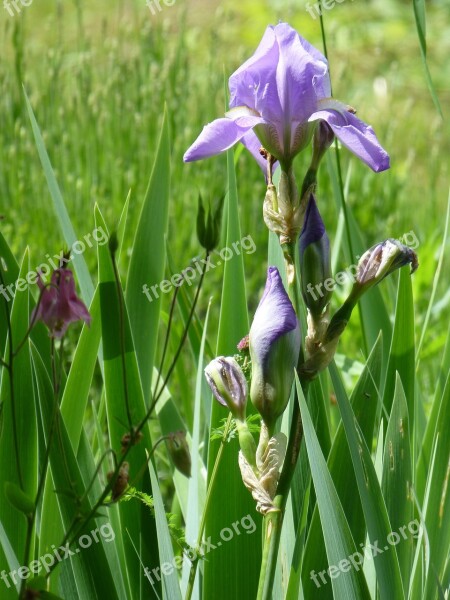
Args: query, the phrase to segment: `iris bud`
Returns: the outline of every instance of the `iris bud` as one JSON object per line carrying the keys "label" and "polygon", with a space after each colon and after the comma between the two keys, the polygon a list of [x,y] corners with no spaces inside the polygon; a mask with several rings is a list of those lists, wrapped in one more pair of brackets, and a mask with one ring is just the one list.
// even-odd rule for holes
{"label": "iris bud", "polygon": [[223,198],[221,198],[215,211],[210,205],[206,214],[201,196],[199,195],[198,203],[197,222],[197,236],[201,246],[210,252],[216,248],[220,239],[220,234],[223,202]]}
{"label": "iris bud", "polygon": [[247,398],[247,383],[242,370],[236,360],[232,357],[225,358],[221,356],[211,361],[205,369],[205,376],[214,396],[221,405],[227,406],[234,418],[240,421],[245,421],[246,406]]}
{"label": "iris bud", "polygon": [[418,261],[416,253],[410,248],[402,244],[398,241],[390,238],[373,246],[363,254],[359,261],[355,281],[350,294],[344,304],[333,317],[328,328],[325,339],[329,340],[341,334],[349,319],[352,311],[361,296],[372,287],[399,268],[407,264],[411,264],[411,274],[418,268]]}
{"label": "iris bud", "polygon": [[411,264],[411,274],[417,269],[418,265],[417,256],[413,250],[394,239],[387,239],[384,242],[377,244],[365,252],[358,263],[358,267],[355,286],[361,288],[362,292],[376,284],[397,269],[409,263]]}
{"label": "iris bud", "polygon": [[285,411],[289,398],[300,349],[300,331],[298,321],[292,304],[285,290],[279,273],[276,267],[269,267],[267,277],[265,291],[256,311],[249,335],[249,345],[252,364],[252,375],[250,395],[252,402],[261,415],[271,434],[277,418]]}
{"label": "iris bud", "polygon": [[187,477],[191,477],[191,457],[186,438],[186,432],[181,430],[179,431],[168,434],[166,441],[167,448],[172,461],[177,470]]}
{"label": "iris bud", "polygon": [[332,291],[328,291],[324,286],[324,282],[331,277],[330,247],[329,240],[325,227],[315,201],[314,195],[310,194],[303,228],[299,238],[299,247],[301,282],[302,293],[305,304],[314,317],[320,316],[331,299]]}
{"label": "iris bud", "polygon": [[252,435],[248,428],[245,418],[247,398],[247,383],[243,372],[236,360],[232,357],[218,357],[209,363],[205,370],[205,375],[208,383],[217,401],[229,409],[236,421],[236,426],[238,433],[240,447],[246,459],[252,468],[256,470],[256,445]]}
{"label": "iris bud", "polygon": [[359,262],[355,282],[349,296],[339,310],[334,314],[320,343],[315,351],[302,366],[301,374],[304,379],[312,379],[322,370],[328,366],[334,355],[340,337],[344,330],[359,299],[368,289],[377,284],[397,269],[407,264],[411,264],[411,274],[418,268],[417,256],[412,249],[393,239],[389,239],[377,244],[365,252]]}

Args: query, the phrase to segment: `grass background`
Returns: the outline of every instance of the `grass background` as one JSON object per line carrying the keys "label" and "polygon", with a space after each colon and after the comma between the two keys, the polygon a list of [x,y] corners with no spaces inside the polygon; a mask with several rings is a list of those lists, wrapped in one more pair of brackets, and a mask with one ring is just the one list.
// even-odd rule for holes
{"label": "grass background", "polygon": [[[26,113],[22,90],[23,82],[33,106],[61,188],[79,239],[94,229],[93,208],[98,203],[111,229],[116,225],[129,190],[131,194],[125,248],[130,249],[151,166],[153,162],[165,104],[169,111],[173,171],[168,243],[177,268],[185,268],[200,251],[195,234],[197,195],[214,200],[225,192],[226,158],[220,157],[184,166],[181,156],[205,123],[224,113],[223,79],[253,52],[267,24],[286,19],[317,47],[321,48],[319,20],[311,18],[304,1],[178,1],[153,12],[142,2],[35,1],[13,17],[3,8],[0,17],[3,52],[0,64],[0,228],[18,256],[29,246],[32,264],[36,266],[63,247]],[[348,185],[347,199],[365,235],[367,247],[380,240],[413,231],[420,243],[417,249],[421,266],[413,279],[418,335],[427,307],[442,237],[449,185],[450,143],[448,125],[439,117],[427,88],[411,3],[391,0],[347,0],[324,12],[334,96],[356,108],[361,119],[371,123],[391,157],[391,170],[376,175],[343,149],[343,175]],[[427,3],[428,62],[445,115],[450,101],[450,26],[448,5],[442,0]],[[250,156],[243,152],[238,158],[237,173],[243,236],[251,235],[259,250],[267,245],[267,231],[262,219],[263,178]],[[446,341],[450,294],[443,279],[422,350],[421,379],[425,398],[434,388],[435,373]],[[251,315],[265,280],[260,251],[244,256]],[[319,185],[319,206],[330,233],[336,229],[337,216],[327,169],[321,169]],[[221,268],[208,272],[198,314],[204,316],[209,296],[214,296],[211,320],[217,319]],[[357,360],[361,342],[356,323],[342,341],[339,351]],[[308,150],[295,164],[299,177],[306,169],[309,159]],[[95,248],[84,253],[88,264],[95,273]],[[179,377],[185,377],[189,356],[180,363]],[[175,390],[184,395],[187,387],[174,381]],[[338,257],[337,271],[348,266]],[[344,297],[344,290],[338,288],[335,301]],[[121,257],[125,271],[128,256]],[[163,297],[166,310],[171,298]]]}

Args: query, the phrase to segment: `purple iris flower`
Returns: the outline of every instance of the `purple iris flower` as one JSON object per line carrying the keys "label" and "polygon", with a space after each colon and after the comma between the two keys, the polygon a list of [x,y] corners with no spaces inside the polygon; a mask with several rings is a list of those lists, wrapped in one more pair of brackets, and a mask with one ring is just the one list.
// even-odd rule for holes
{"label": "purple iris flower", "polygon": [[268,27],[254,55],[243,64],[229,79],[230,99],[230,110],[224,118],[220,118],[205,126],[200,135],[184,155],[184,161],[188,162],[206,158],[227,150],[240,141],[249,149],[262,168],[266,170],[266,162],[259,152],[261,145],[280,162],[284,170],[288,170],[293,158],[308,145],[312,137],[317,121],[325,121],[334,133],[346,147],[375,171],[382,171],[389,168],[389,156],[379,143],[372,128],[356,117],[348,106],[331,98],[331,90],[327,59],[285,22]]}
{"label": "purple iris flower", "polygon": [[270,430],[287,406],[294,377],[294,369],[297,364],[300,348],[300,329],[294,308],[285,290],[277,267],[269,267],[264,293],[256,311],[249,334],[249,346],[252,363],[252,374],[250,396],[252,401]]}

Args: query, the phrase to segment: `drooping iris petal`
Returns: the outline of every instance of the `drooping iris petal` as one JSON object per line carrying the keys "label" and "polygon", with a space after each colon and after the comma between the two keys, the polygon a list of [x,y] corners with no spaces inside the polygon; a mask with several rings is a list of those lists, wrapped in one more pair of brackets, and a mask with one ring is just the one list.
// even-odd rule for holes
{"label": "drooping iris petal", "polygon": [[285,290],[279,273],[276,267],[269,267],[267,277],[265,291],[256,311],[249,334],[249,345],[252,364],[252,376],[250,396],[253,403],[262,416],[269,429],[274,425],[276,420],[285,409],[288,402],[294,376],[294,369],[297,363],[300,349],[300,331],[298,321],[292,304]]}
{"label": "drooping iris petal", "polygon": [[379,143],[372,127],[368,125],[359,119],[353,114],[347,111],[343,113],[332,109],[330,110],[321,110],[311,115],[309,121],[321,120],[326,121],[331,128],[333,132],[346,147],[376,172],[380,172],[389,168],[390,164],[389,156]]}
{"label": "drooping iris petal", "polygon": [[220,118],[205,126],[197,139],[184,155],[184,161],[186,162],[198,160],[209,157],[229,149],[244,137],[257,124],[263,122],[261,118],[248,116],[250,117],[239,117],[236,121],[229,118]]}

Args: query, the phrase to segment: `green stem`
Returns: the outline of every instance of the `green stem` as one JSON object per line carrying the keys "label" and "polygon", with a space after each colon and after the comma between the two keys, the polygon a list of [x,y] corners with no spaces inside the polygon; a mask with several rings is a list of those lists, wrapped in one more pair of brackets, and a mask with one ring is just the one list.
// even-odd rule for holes
{"label": "green stem", "polygon": [[[139,434],[148,422],[154,409],[168,382],[177,362],[188,334],[189,327],[193,317],[204,279],[209,254],[207,251],[206,258],[194,299],[176,354],[174,358],[160,390],[156,395],[147,412],[136,428],[130,427],[130,435],[132,442],[129,444],[117,463],[112,475],[99,498],[91,509],[86,517],[74,519],[64,536],[61,545],[64,545],[69,539],[71,544],[76,536],[97,512],[100,507],[104,505],[104,501],[112,489],[117,479],[118,474],[130,451],[133,446],[133,441],[137,440]],[[54,563],[49,570],[50,574],[58,563]],[[125,362],[122,367],[126,368]]]}
{"label": "green stem", "polygon": [[[282,470],[273,504],[278,510],[264,515],[264,529],[263,552],[258,591],[257,600],[272,600],[272,591],[276,568],[283,521],[285,509],[289,494],[291,484],[298,458],[303,432],[301,417],[296,389],[294,389],[294,402],[288,444]],[[300,312],[301,300],[297,283],[298,268],[294,268],[294,276],[288,280],[288,293],[298,316]],[[296,253],[296,242],[285,248],[285,258],[288,265],[296,265],[295,257]],[[302,348],[299,355],[298,367],[304,362],[304,356]],[[303,393],[307,394],[307,382],[302,382]]]}
{"label": "green stem", "polygon": [[[38,507],[40,501],[44,490],[45,482],[47,478],[48,468],[50,461],[50,452],[56,427],[59,407],[59,399],[60,379],[62,378],[57,376],[55,354],[55,339],[51,338],[51,354],[52,376],[54,399],[53,411],[51,419],[50,428],[46,446],[45,455],[38,483],[38,486],[34,502],[34,508],[32,514],[27,517],[27,530],[25,546],[24,565],[28,564],[31,546],[33,529],[35,524]],[[19,595],[19,599],[26,598],[26,580],[23,579]],[[60,349],[60,367],[62,362],[62,358],[64,338],[62,338]]]}
{"label": "green stem", "polygon": [[[220,447],[217,453],[207,492],[206,498],[197,540],[197,549],[199,549],[201,545],[208,511],[212,495],[219,466],[232,421],[232,414],[230,413],[224,429]],[[198,560],[198,558],[193,561],[191,566],[185,600],[190,600],[193,592],[196,575]]]}
{"label": "green stem", "polygon": [[170,338],[171,328],[173,322],[174,314],[178,292],[180,288],[178,285],[175,289],[171,304],[166,334],[160,363],[156,382],[153,395],[156,396],[158,393],[158,388],[164,366],[165,359],[168,347],[168,343]]}
{"label": "green stem", "polygon": [[[345,197],[343,180],[338,141],[336,139],[334,143],[335,147],[336,166],[338,178],[339,196],[341,207],[343,213],[345,225],[346,235],[351,263],[355,258],[349,222],[347,207]],[[358,302],[358,308],[361,325],[365,351],[366,356],[368,353],[368,341],[366,328],[361,307]],[[326,35],[322,11],[320,11],[320,23],[322,39],[324,50],[324,55],[328,60],[328,56],[326,40]],[[330,76],[330,85],[331,95],[332,95],[330,67],[327,68]]]}

